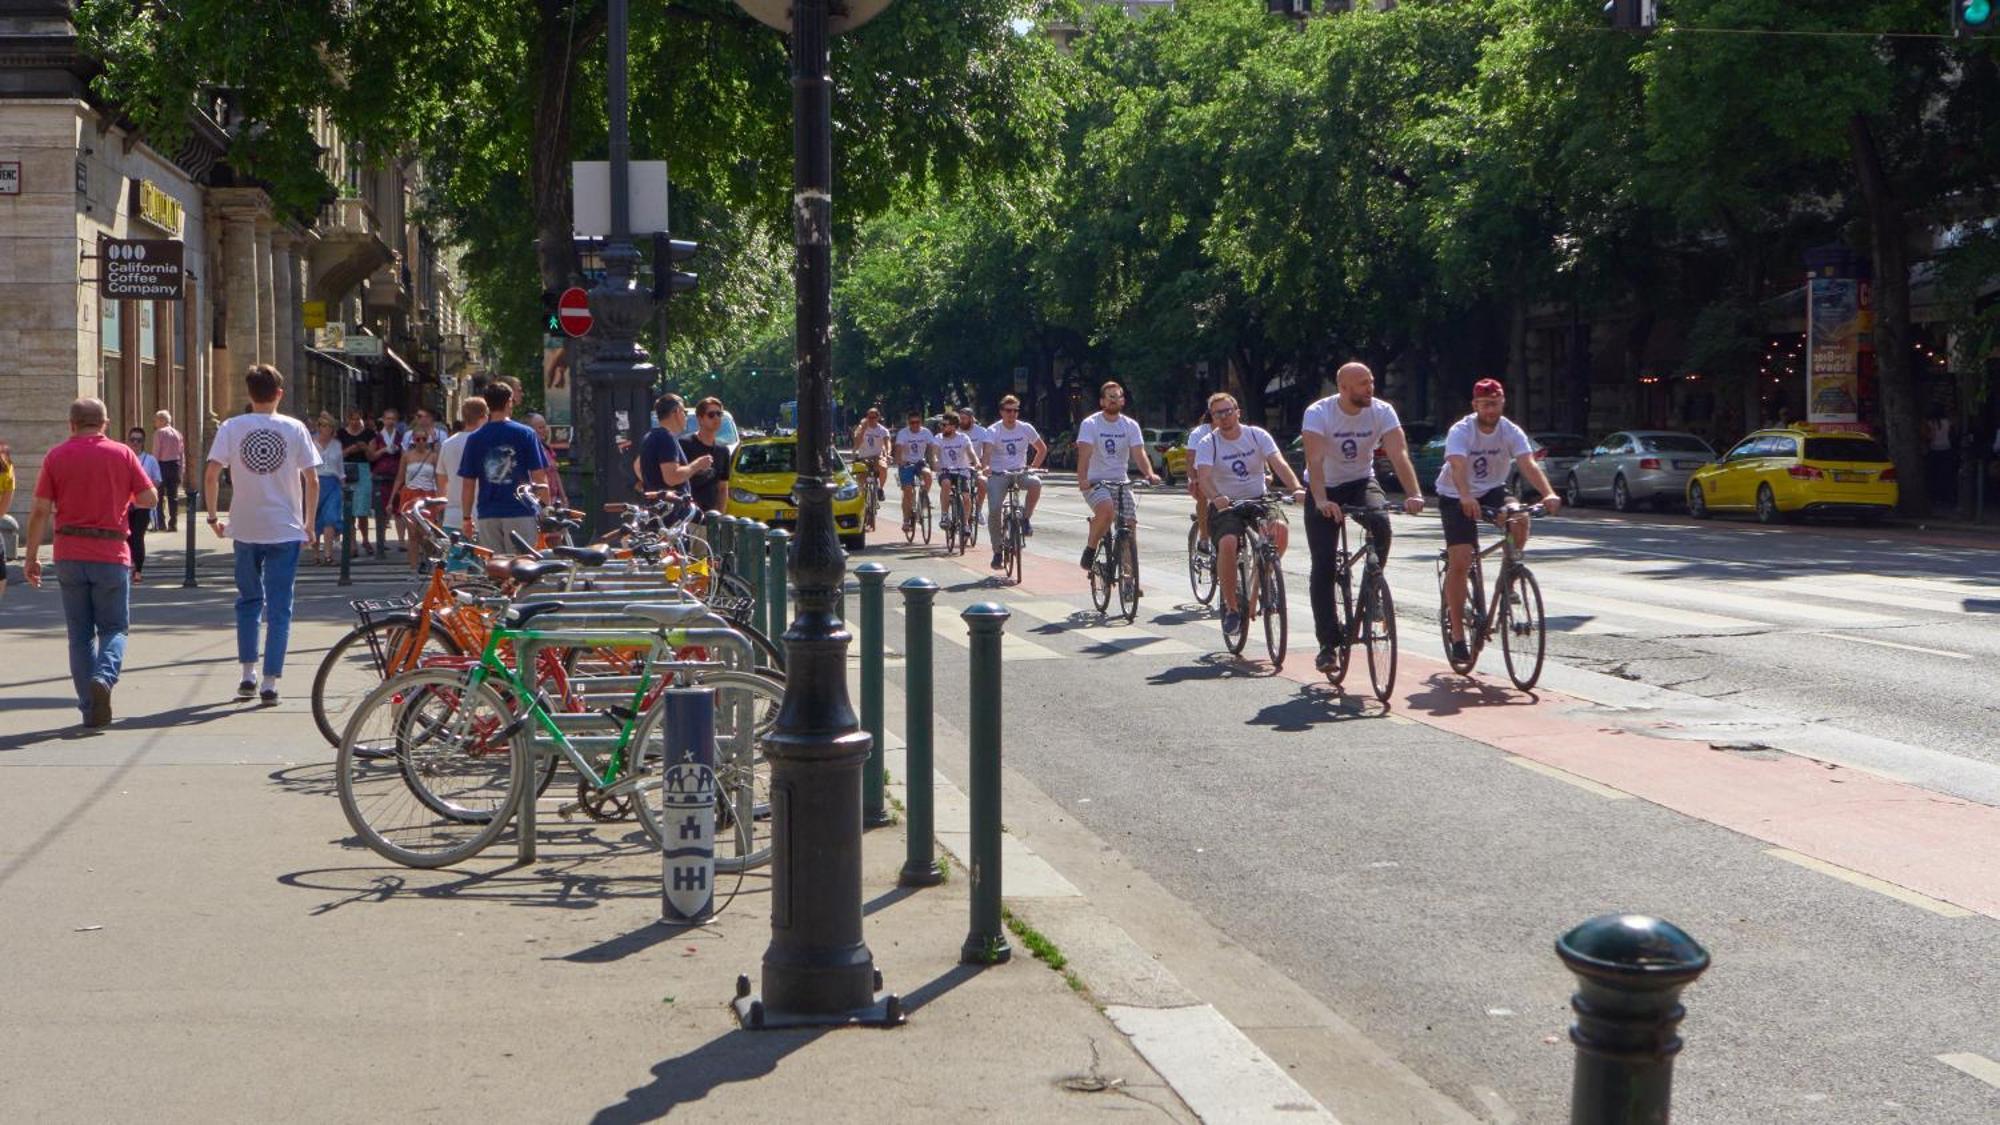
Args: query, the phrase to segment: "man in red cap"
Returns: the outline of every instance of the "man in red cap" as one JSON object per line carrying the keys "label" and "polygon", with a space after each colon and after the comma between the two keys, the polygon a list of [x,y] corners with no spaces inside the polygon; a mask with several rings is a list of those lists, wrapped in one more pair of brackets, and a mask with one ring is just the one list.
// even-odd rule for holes
{"label": "man in red cap", "polygon": [[[1484,509],[1500,509],[1519,501],[1504,488],[1511,466],[1543,496],[1547,512],[1557,513],[1561,502],[1532,453],[1534,445],[1526,433],[1504,416],[1505,394],[1500,381],[1486,377],[1475,384],[1472,394],[1473,412],[1455,424],[1447,434],[1445,462],[1436,482],[1448,558],[1445,594],[1450,624],[1452,661],[1462,664],[1470,660],[1464,621],[1468,574],[1478,546],[1478,528]],[[1528,521],[1522,518],[1511,525],[1516,544],[1524,548],[1528,538]]]}

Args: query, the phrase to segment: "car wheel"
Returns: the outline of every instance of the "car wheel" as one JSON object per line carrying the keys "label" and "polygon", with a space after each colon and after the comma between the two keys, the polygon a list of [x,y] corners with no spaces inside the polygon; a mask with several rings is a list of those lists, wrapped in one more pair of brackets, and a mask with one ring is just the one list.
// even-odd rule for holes
{"label": "car wheel", "polygon": [[1780,522],[1781,514],[1777,506],[1773,492],[1768,485],[1760,485],[1756,498],[1756,515],[1759,523],[1774,524]]}
{"label": "car wheel", "polygon": [[1707,519],[1712,514],[1706,502],[1704,490],[1700,484],[1691,482],[1688,488],[1687,497],[1687,504],[1690,515],[1696,519]]}
{"label": "car wheel", "polygon": [[1611,497],[1614,510],[1621,513],[1630,512],[1632,505],[1628,486],[1624,477],[1620,475],[1614,479]]}
{"label": "car wheel", "polygon": [[1585,506],[1579,482],[1575,474],[1571,472],[1566,479],[1564,489],[1564,502],[1567,506],[1580,509]]}
{"label": "car wheel", "polygon": [[861,534],[840,537],[842,546],[849,554],[858,553],[866,547],[866,534]]}

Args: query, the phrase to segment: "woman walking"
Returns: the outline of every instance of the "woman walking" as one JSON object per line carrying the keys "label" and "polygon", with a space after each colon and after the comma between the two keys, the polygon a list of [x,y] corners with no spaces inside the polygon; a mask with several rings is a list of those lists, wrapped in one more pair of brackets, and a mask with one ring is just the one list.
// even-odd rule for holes
{"label": "woman walking", "polygon": [[[134,506],[128,509],[128,545],[132,558],[131,582],[135,585],[141,583],[146,558],[145,537],[152,524],[155,508]],[[146,431],[141,427],[134,427],[128,431],[126,443],[137,457],[145,474],[157,491],[162,482],[162,469],[158,460],[145,449],[147,442]]]}
{"label": "woman walking", "polygon": [[346,424],[340,433],[343,449],[343,472],[353,484],[352,504],[356,526],[356,540],[361,554],[372,556],[374,552],[369,534],[372,497],[371,447],[377,438],[376,432],[368,426],[364,413],[357,409],[349,409]]}
{"label": "woman walking", "polygon": [[319,450],[320,462],[318,471],[319,495],[313,529],[314,565],[325,566],[337,562],[340,531],[343,520],[342,503],[342,466],[344,459],[344,443],[334,418],[329,412],[322,412],[317,419],[314,440]]}
{"label": "woman walking", "polygon": [[416,413],[420,424],[410,430],[400,460],[400,467],[390,501],[390,508],[396,515],[399,536],[415,544],[408,552],[410,569],[421,570],[424,554],[423,545],[414,526],[403,514],[409,505],[440,495],[438,472],[438,447],[434,440],[434,425],[428,422],[427,411],[421,409]]}

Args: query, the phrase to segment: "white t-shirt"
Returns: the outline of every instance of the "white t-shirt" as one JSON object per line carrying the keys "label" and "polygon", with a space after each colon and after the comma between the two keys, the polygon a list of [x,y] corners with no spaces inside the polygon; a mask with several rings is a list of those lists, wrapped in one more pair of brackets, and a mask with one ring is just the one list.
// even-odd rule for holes
{"label": "white t-shirt", "polygon": [[464,430],[446,438],[439,449],[438,477],[447,483],[444,493],[447,500],[444,527],[457,528],[464,518],[460,502],[461,489],[458,474],[466,442],[473,430]]}
{"label": "white t-shirt", "polygon": [[935,437],[931,443],[939,450],[939,464],[944,471],[969,471],[975,464],[974,440],[965,434],[956,432]]}
{"label": "white t-shirt", "polygon": [[872,459],[878,456],[890,439],[890,431],[879,423],[862,429],[856,451],[858,456],[865,459]]}
{"label": "white t-shirt", "polygon": [[1213,427],[1208,423],[1200,423],[1189,431],[1185,444],[1190,451],[1204,438],[1213,431]]}
{"label": "white t-shirt", "polygon": [[341,436],[337,433],[334,437],[324,444],[318,446],[319,461],[318,474],[323,478],[331,477],[338,482],[341,476],[344,446]]}
{"label": "white t-shirt", "polygon": [[287,415],[255,412],[230,417],[219,426],[208,459],[230,470],[232,497],[230,506],[229,537],[251,544],[280,544],[307,540],[309,514],[303,511],[303,471],[316,470],[321,463],[316,444],[303,422]]}
{"label": "white t-shirt", "polygon": [[1041,439],[1033,424],[1018,421],[1011,427],[1004,423],[987,429],[985,448],[988,467],[996,471],[1013,472],[1027,467],[1034,443]]}
{"label": "white t-shirt", "polygon": [[1452,499],[1462,499],[1454,482],[1449,458],[1454,455],[1466,458],[1473,499],[1504,485],[1515,459],[1532,451],[1532,444],[1523,430],[1503,416],[1490,434],[1480,431],[1476,415],[1469,414],[1454,425],[1447,434],[1445,450],[1447,459],[1436,480],[1436,489],[1439,496]]}
{"label": "white t-shirt", "polygon": [[1305,411],[1301,432],[1318,434],[1324,441],[1320,463],[1308,466],[1309,477],[1316,487],[1332,488],[1374,476],[1374,454],[1385,434],[1402,428],[1394,406],[1378,397],[1357,414],[1348,415],[1337,394],[1316,401]]}
{"label": "white t-shirt", "polygon": [[1241,425],[1235,439],[1227,438],[1220,429],[1212,430],[1193,447],[1195,467],[1215,466],[1213,476],[1218,493],[1233,502],[1259,498],[1265,494],[1266,472],[1269,458],[1278,454],[1278,447],[1269,432],[1255,425]]}
{"label": "white t-shirt", "polygon": [[1077,446],[1090,446],[1091,452],[1086,479],[1091,482],[1127,481],[1132,448],[1144,445],[1144,434],[1139,424],[1130,417],[1121,414],[1115,422],[1098,412],[1085,419],[1078,429]]}
{"label": "white t-shirt", "polygon": [[923,464],[927,458],[927,449],[936,441],[935,437],[927,427],[920,426],[914,433],[905,427],[896,430],[894,436],[894,446],[898,462],[902,464]]}

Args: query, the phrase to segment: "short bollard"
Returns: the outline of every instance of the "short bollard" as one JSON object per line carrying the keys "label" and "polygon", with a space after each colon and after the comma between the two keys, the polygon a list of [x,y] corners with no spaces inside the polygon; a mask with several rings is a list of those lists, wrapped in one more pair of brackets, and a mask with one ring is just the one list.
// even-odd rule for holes
{"label": "short bollard", "polygon": [[337,584],[341,586],[351,585],[351,566],[354,550],[354,474],[350,471],[342,474],[341,479],[342,496],[341,553],[338,579]]}
{"label": "short bollard", "polygon": [[1676,1030],[1685,1013],[1678,994],[1708,968],[1710,956],[1694,939],[1671,923],[1643,915],[1603,915],[1582,923],[1557,940],[1556,952],[1581,985],[1571,1001],[1576,1018],[1569,1035],[1576,1048],[1570,1125],[1664,1125],[1669,1121],[1673,1062],[1683,1044]]}
{"label": "short bollard", "polygon": [[792,535],[783,529],[773,529],[767,534],[765,569],[767,616],[770,627],[766,634],[775,639],[783,636],[789,621],[787,592],[789,579],[788,552]]}
{"label": "short bollard", "polygon": [[961,950],[961,963],[995,964],[1009,961],[1012,952],[1004,934],[1001,904],[1002,898],[1001,756],[1002,752],[1002,631],[1010,613],[997,603],[980,603],[967,608],[962,615],[970,630],[969,785],[970,818],[971,926]]}
{"label": "short bollard", "polygon": [[754,600],[751,623],[758,631],[770,636],[765,579],[765,529],[763,525],[750,520],[741,529],[742,535],[739,544],[739,554],[744,570],[743,576],[753,593]]}
{"label": "short bollard", "polygon": [[200,510],[200,495],[198,491],[191,490],[186,493],[187,499],[184,572],[182,588],[198,588],[197,567],[197,529],[202,521],[196,516]]}
{"label": "short bollard", "polygon": [[862,727],[871,737],[871,747],[863,769],[863,828],[878,828],[894,823],[886,811],[884,753],[884,585],[890,570],[879,563],[867,562],[855,569],[860,589],[860,706]]}
{"label": "short bollard", "polygon": [[905,731],[906,862],[899,875],[899,885],[919,887],[936,885],[943,881],[935,857],[934,767],[933,752],[932,609],[939,587],[927,578],[913,577],[900,584],[906,620],[905,667],[906,698]]}
{"label": "short bollard", "polygon": [[662,921],[673,925],[701,924],[712,917],[715,834],[715,695],[710,688],[668,688],[664,697],[666,739],[663,766],[661,829],[663,858]]}
{"label": "short bollard", "polygon": [[732,517],[716,512],[709,514],[710,539],[711,553],[716,565],[725,573],[733,572],[733,557],[734,521]]}

